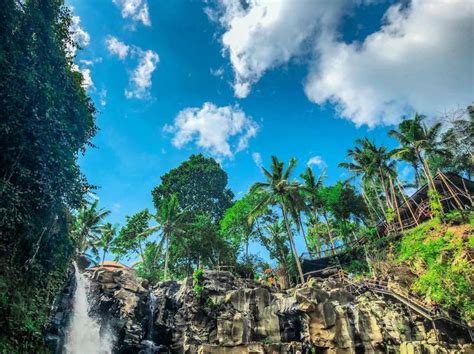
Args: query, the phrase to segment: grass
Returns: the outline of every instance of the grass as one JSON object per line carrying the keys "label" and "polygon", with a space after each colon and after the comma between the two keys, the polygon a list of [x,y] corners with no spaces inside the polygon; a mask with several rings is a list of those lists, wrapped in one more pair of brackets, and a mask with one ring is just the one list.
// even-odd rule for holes
{"label": "grass", "polygon": [[[428,221],[404,233],[400,242],[396,262],[407,266],[419,277],[412,285],[412,290],[416,292],[428,300],[440,304],[443,308],[457,310],[467,320],[474,319],[474,297],[473,286],[471,278],[474,273],[474,267],[469,258],[473,251],[474,242],[473,237],[472,214],[470,223],[459,226],[452,226],[443,223],[437,218]],[[458,224],[460,216],[452,214],[445,217],[445,221]]]}

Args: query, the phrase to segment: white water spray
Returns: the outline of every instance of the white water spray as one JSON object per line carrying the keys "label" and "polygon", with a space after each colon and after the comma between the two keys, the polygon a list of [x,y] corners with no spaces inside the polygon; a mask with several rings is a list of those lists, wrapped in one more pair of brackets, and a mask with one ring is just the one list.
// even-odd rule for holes
{"label": "white water spray", "polygon": [[89,315],[89,308],[88,293],[90,285],[89,281],[79,270],[74,262],[76,284],[76,288],[74,294],[73,311],[70,324],[67,333],[65,341],[64,350],[65,354],[111,354],[113,346],[113,336],[107,331],[101,331],[100,324]]}

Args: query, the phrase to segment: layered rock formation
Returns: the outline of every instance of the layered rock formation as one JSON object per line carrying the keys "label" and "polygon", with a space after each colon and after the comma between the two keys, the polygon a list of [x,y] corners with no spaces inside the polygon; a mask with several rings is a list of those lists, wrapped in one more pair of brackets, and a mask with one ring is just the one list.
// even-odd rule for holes
{"label": "layered rock formation", "polygon": [[385,353],[446,353],[469,352],[473,347],[465,343],[466,339],[453,328],[450,337],[438,336],[429,323],[411,313],[403,306],[368,292],[362,295],[355,296],[346,291],[342,285],[333,280],[313,280],[302,286],[282,292],[253,281],[239,279],[227,272],[205,271],[201,283],[203,292],[195,292],[191,277],[179,283],[174,281],[164,282],[149,290],[130,270],[100,270],[90,275],[93,282],[94,309],[116,334],[116,352],[121,353]]}

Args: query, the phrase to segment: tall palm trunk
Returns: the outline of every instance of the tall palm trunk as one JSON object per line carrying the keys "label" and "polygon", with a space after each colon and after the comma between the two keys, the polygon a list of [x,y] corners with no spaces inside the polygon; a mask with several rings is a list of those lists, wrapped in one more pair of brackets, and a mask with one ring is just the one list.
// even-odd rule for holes
{"label": "tall palm trunk", "polygon": [[302,283],[304,283],[304,277],[300,261],[297,252],[293,237],[293,233],[292,233],[288,218],[286,209],[283,203],[280,203],[280,205],[284,219],[288,234],[288,236],[293,255],[295,259],[295,261],[301,282]]}
{"label": "tall palm trunk", "polygon": [[165,244],[166,242],[165,256],[164,275],[164,280],[167,280],[168,278],[168,274],[169,256],[169,238],[168,234],[165,234]]}
{"label": "tall palm trunk", "polygon": [[299,227],[303,236],[303,237],[307,251],[310,252],[310,250],[308,242],[305,231],[304,230],[303,224],[300,217],[298,215],[298,221]]}
{"label": "tall palm trunk", "polygon": [[385,179],[382,172],[380,168],[379,169],[379,177],[381,181],[385,196],[386,202],[387,207],[393,209],[393,206],[390,199],[390,194],[387,188],[387,186],[385,182]]}
{"label": "tall palm trunk", "polygon": [[374,191],[375,195],[375,200],[376,198],[379,207],[383,215],[384,219],[387,219],[387,216],[385,207],[383,205],[381,198],[378,193],[376,183],[372,178],[372,187]]}
{"label": "tall palm trunk", "polygon": [[325,221],[328,231],[328,236],[332,247],[331,248],[333,255],[335,255],[335,246],[334,241],[332,237],[332,231],[333,231],[326,213],[324,211],[323,213],[323,217]]}
{"label": "tall palm trunk", "polygon": [[389,182],[391,191],[393,198],[394,205],[398,219],[400,226],[402,230],[404,229],[403,224],[401,217],[399,208],[396,194],[392,178],[389,175]]}
{"label": "tall palm trunk", "polygon": [[107,253],[106,248],[104,248],[103,253],[102,260],[101,264],[103,265],[105,260],[105,257]]}

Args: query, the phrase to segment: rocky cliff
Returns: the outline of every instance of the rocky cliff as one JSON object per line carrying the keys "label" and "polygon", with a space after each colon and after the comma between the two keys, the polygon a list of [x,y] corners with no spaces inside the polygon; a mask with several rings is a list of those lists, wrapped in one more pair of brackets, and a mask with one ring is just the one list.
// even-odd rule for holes
{"label": "rocky cliff", "polygon": [[89,274],[92,281],[93,310],[116,335],[115,349],[119,353],[380,353],[450,353],[473,352],[472,344],[465,344],[469,340],[458,329],[446,327],[440,332],[433,329],[433,325],[393,300],[369,292],[359,295],[354,295],[345,290],[343,285],[334,280],[312,280],[305,285],[282,292],[254,281],[238,279],[229,272],[205,271],[200,282],[203,290],[196,291],[191,277],[179,283],[174,281],[163,282],[152,288],[135,277],[132,270],[100,270]]}

